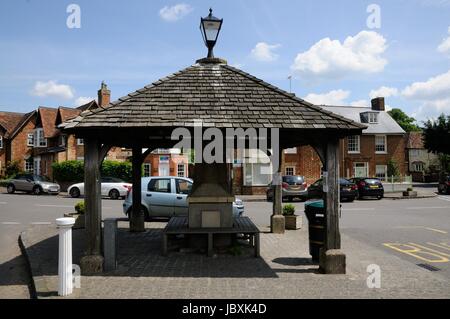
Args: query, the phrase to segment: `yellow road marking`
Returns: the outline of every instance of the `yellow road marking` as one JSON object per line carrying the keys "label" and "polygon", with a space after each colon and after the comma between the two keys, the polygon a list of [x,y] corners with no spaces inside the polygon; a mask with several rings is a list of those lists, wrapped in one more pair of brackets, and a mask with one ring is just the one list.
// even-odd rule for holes
{"label": "yellow road marking", "polygon": [[420,248],[428,250],[443,256],[450,257],[450,254],[444,253],[431,248],[427,247],[414,243],[408,243],[410,244]]}
{"label": "yellow road marking", "polygon": [[444,243],[436,244],[428,242],[427,244],[438,247],[438,248],[442,248],[450,251],[450,246],[448,246]]}
{"label": "yellow road marking", "polygon": [[442,230],[437,229],[428,227],[425,227],[425,229],[426,229],[437,232],[445,234],[447,234],[447,232]]}
{"label": "yellow road marking", "polygon": [[[384,243],[383,245],[390,248],[402,253],[406,254],[421,260],[432,263],[440,263],[449,262],[449,259],[445,258],[444,256],[432,253],[428,251],[424,251],[421,249],[417,247],[410,244],[388,243]],[[430,259],[425,257],[426,256],[430,257],[434,257],[434,259]],[[399,247],[407,247],[407,249],[403,249]]]}
{"label": "yellow road marking", "polygon": [[445,234],[447,234],[447,232],[442,230],[437,229],[429,227],[421,226],[396,226],[395,229],[416,229],[420,228],[428,230]]}

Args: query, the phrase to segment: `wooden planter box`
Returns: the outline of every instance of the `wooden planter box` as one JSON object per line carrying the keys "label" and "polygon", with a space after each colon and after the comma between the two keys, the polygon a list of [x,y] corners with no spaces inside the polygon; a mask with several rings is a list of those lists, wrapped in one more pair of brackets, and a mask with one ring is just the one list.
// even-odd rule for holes
{"label": "wooden planter box", "polygon": [[63,215],[65,216],[63,217],[70,217],[75,218],[75,223],[73,227],[71,228],[76,229],[84,229],[85,227],[85,214],[73,213],[68,213]]}
{"label": "wooden planter box", "polygon": [[294,230],[301,229],[302,227],[302,216],[294,215],[290,215],[292,216],[284,216],[285,218],[285,229],[288,230]]}
{"label": "wooden planter box", "polygon": [[417,197],[417,191],[404,191],[403,194],[404,197]]}

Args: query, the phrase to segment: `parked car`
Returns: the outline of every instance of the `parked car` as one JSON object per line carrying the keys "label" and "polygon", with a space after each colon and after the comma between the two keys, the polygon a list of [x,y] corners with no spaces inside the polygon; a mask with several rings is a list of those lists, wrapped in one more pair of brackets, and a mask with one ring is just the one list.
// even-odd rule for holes
{"label": "parked car", "polygon": [[[119,178],[109,177],[101,177],[101,195],[113,199],[125,198],[132,185],[132,184],[125,182]],[[78,183],[71,185],[68,189],[68,193],[71,197],[76,198],[84,195],[84,183]]]}
{"label": "parked car", "polygon": [[365,178],[357,177],[359,178],[354,178],[350,179],[350,181],[356,184],[358,188],[358,192],[359,194],[358,198],[361,199],[366,196],[375,197],[380,200],[384,197],[384,188],[380,179],[376,178]]}
{"label": "parked car", "polygon": [[[352,202],[358,197],[358,193],[357,186],[349,180],[342,178],[339,179],[340,189],[340,201],[347,201]],[[309,186],[308,191],[308,198],[312,199],[315,198],[323,198],[323,179],[320,179],[315,182]]]}
{"label": "parked car", "polygon": [[[282,176],[282,196],[283,200],[291,201],[295,198],[298,198],[302,200],[307,200],[307,184],[305,180],[304,176],[294,175],[296,176]],[[273,201],[273,188],[271,182],[266,189],[266,195],[267,201]]]}
{"label": "parked car", "polygon": [[[169,218],[173,216],[188,216],[188,204],[187,199],[192,190],[193,180],[188,178],[176,177],[170,176],[168,177],[146,177],[142,178],[142,195],[141,206],[147,219],[155,217]],[[244,206],[242,200],[236,198],[233,204],[233,213],[234,217],[242,216],[244,212]],[[132,206],[132,190],[131,188],[123,204],[123,211],[125,215],[129,216]]]}
{"label": "parked car", "polygon": [[440,174],[439,178],[438,191],[441,194],[450,194],[450,174]]}
{"label": "parked car", "polygon": [[19,174],[14,178],[9,181],[7,185],[7,191],[10,195],[16,191],[21,191],[31,193],[38,195],[45,193],[55,195],[59,194],[60,190],[60,186],[56,183],[51,182],[47,177],[39,175],[27,174]]}

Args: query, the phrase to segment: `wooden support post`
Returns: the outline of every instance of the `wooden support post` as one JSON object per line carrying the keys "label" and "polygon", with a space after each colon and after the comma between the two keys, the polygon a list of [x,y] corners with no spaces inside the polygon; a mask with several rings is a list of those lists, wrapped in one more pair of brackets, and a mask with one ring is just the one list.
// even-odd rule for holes
{"label": "wooden support post", "polygon": [[84,274],[95,274],[103,271],[103,258],[101,250],[102,244],[102,237],[101,224],[102,220],[101,207],[101,188],[100,177],[99,158],[100,144],[97,138],[84,138],[84,150],[85,158],[84,162],[85,174],[84,182],[85,188],[86,225],[87,241],[87,247],[86,256],[83,257],[80,262],[81,269]]}
{"label": "wooden support post", "polygon": [[142,147],[138,146],[134,146],[132,149],[132,182],[133,186],[132,197],[132,210],[130,218],[130,232],[145,232],[145,216],[141,206],[141,199],[142,195],[141,186],[141,168],[143,160],[142,151]]}
{"label": "wooden support post", "polygon": [[281,173],[282,163],[283,151],[280,147],[278,157],[279,155],[278,163],[277,172],[276,172],[272,182],[273,192],[273,213],[271,217],[271,233],[284,234],[285,230],[285,219],[282,213],[282,171]]}
{"label": "wooden support post", "polygon": [[326,210],[326,225],[325,242],[320,255],[320,270],[327,274],[345,274],[346,268],[346,256],[341,250],[340,252],[341,244],[339,225],[340,194],[339,171],[339,140],[328,140],[326,148],[326,156],[325,160],[326,164],[326,182],[324,198]]}

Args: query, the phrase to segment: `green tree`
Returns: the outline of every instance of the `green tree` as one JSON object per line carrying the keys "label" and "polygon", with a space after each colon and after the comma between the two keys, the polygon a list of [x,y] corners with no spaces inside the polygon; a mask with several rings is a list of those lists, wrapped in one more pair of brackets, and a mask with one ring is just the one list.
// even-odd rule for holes
{"label": "green tree", "polygon": [[412,117],[410,117],[400,109],[399,108],[395,108],[387,112],[406,132],[419,131],[421,130],[419,126],[416,124],[416,120]]}
{"label": "green tree", "polygon": [[398,165],[396,161],[391,159],[391,160],[388,161],[387,166],[387,174],[390,178],[391,176],[398,177],[400,174]]}
{"label": "green tree", "polygon": [[430,152],[440,155],[441,164],[443,169],[448,169],[450,164],[450,115],[441,114],[436,120],[429,120],[424,123],[424,128],[423,132],[424,136],[424,145],[426,149]]}

